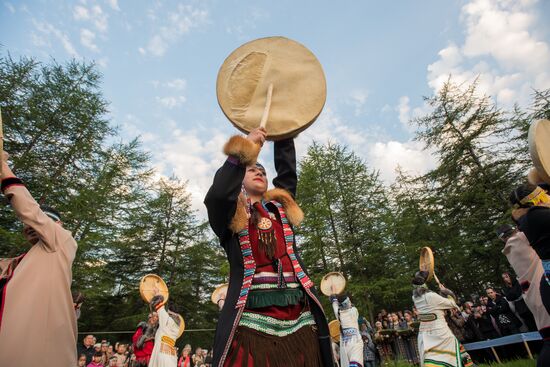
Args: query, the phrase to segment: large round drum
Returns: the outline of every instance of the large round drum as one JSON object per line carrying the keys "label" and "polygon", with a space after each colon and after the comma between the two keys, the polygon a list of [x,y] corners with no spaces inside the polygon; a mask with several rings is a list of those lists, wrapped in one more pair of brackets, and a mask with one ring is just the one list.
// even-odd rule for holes
{"label": "large round drum", "polygon": [[168,287],[162,278],[157,275],[153,274],[148,274],[143,277],[140,282],[139,288],[141,297],[145,302],[149,303],[155,294],[155,288],[159,289],[159,292],[164,298],[165,303],[169,297]]}
{"label": "large round drum", "polygon": [[230,54],[221,66],[217,80],[217,95],[218,101],[225,115],[238,129],[246,133],[258,127],[265,107],[269,85],[273,84],[273,90],[270,110],[266,128],[268,140],[279,140],[294,136],[311,125],[322,111],[326,98],[326,81],[321,65],[313,53],[300,43],[284,37],[269,37],[255,40],[242,45]]}
{"label": "large round drum", "polygon": [[430,247],[423,247],[421,250],[419,262],[419,269],[422,271],[427,271],[429,274],[427,280],[430,280],[434,275],[434,258],[433,253]]}
{"label": "large round drum", "polygon": [[346,280],[342,273],[336,272],[330,272],[324,276],[321,280],[320,288],[322,293],[327,296],[332,296],[330,295],[336,294],[336,295],[340,294],[344,291],[346,284]]}
{"label": "large round drum", "polygon": [[180,315],[178,315],[180,319],[180,323],[178,333],[178,338],[182,335],[185,329],[185,322],[182,316]]}
{"label": "large round drum", "polygon": [[550,184],[550,120],[539,120],[531,124],[528,135],[530,154],[534,165],[540,177],[546,182]]}
{"label": "large round drum", "polygon": [[218,304],[219,301],[223,299],[225,300],[228,289],[228,285],[227,283],[219,286],[214,290],[211,296],[211,300],[213,304]]}
{"label": "large round drum", "polygon": [[329,329],[329,333],[333,341],[337,343],[340,341],[340,322],[337,320],[333,320],[328,323]]}

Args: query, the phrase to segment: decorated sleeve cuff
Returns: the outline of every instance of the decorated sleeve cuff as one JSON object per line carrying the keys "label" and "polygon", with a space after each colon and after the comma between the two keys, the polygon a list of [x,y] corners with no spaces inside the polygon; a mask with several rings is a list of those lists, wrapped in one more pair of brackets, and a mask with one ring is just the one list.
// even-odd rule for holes
{"label": "decorated sleeve cuff", "polygon": [[227,161],[228,162],[236,166],[242,165],[238,157],[232,156],[228,156]]}
{"label": "decorated sleeve cuff", "polygon": [[2,179],[1,186],[1,188],[0,186],[2,192],[5,192],[5,190],[12,186],[24,186],[22,180],[16,177],[9,177]]}
{"label": "decorated sleeve cuff", "polygon": [[224,147],[224,153],[230,157],[238,159],[239,163],[243,165],[252,165],[256,163],[261,147],[248,139],[240,135],[236,135],[231,137]]}

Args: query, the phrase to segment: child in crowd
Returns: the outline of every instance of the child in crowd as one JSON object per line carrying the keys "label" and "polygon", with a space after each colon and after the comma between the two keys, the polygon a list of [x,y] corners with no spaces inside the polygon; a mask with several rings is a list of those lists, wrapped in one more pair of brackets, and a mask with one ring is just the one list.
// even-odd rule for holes
{"label": "child in crowd", "polygon": [[86,367],[86,356],[85,354],[81,354],[78,359],[78,367]]}
{"label": "child in crowd", "polygon": [[100,351],[95,353],[92,359],[92,362],[86,367],[104,367],[104,366],[101,362],[103,357],[103,353]]}

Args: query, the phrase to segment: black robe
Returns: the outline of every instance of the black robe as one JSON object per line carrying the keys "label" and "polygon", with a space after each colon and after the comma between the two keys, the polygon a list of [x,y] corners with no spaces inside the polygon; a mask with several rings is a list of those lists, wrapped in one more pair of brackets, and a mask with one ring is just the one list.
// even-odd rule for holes
{"label": "black robe", "polygon": [[[243,282],[244,268],[243,258],[237,234],[229,228],[236,214],[242,184],[246,170],[245,164],[233,161],[230,157],[216,173],[212,185],[207,194],[204,202],[207,208],[210,225],[218,237],[221,245],[225,250],[230,266],[230,273],[229,286],[224,305],[220,313],[215,335],[213,350],[213,367],[221,367],[225,361],[234,337],[234,331],[238,325],[242,309],[236,308]],[[278,176],[273,180],[274,187],[284,189],[294,197],[296,193],[297,180],[296,167],[296,156],[293,138],[274,143],[275,168]],[[316,290],[312,287],[306,292],[311,311],[316,322],[322,360],[324,367],[330,367],[334,365],[327,321],[326,317],[316,294]],[[301,260],[294,245],[294,251],[303,271],[307,273]]]}

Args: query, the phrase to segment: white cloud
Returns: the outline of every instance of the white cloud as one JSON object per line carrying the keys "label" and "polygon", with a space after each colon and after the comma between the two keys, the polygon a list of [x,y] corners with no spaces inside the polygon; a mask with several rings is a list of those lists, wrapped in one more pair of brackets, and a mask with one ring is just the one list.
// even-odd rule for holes
{"label": "white cloud", "polygon": [[[53,35],[60,42],[62,46],[68,54],[72,57],[79,58],[79,55],[70,40],[68,35],[55,27],[51,24],[47,22],[39,22],[34,19],[32,21],[37,31],[41,33],[45,36]],[[50,46],[49,41],[45,41],[41,36],[35,35],[33,38],[33,42],[35,45],[39,44],[42,46]]]}
{"label": "white cloud", "polygon": [[183,90],[187,87],[186,86],[187,83],[185,79],[177,78],[176,78],[165,83],[164,86],[177,90]]}
{"label": "white cloud", "polygon": [[463,44],[451,43],[439,52],[439,59],[428,66],[428,85],[437,92],[451,73],[453,82],[470,84],[479,75],[479,91],[494,96],[500,104],[510,105],[516,102],[523,104],[528,100],[532,88],[543,89],[550,87],[550,45],[537,37],[534,32],[538,19],[537,1],[526,0],[522,1],[504,0],[500,1],[472,0],[462,7],[461,20],[465,27],[465,38]]}
{"label": "white cloud", "polygon": [[408,96],[404,96],[400,97],[398,106],[396,108],[399,114],[399,121],[407,127],[410,119],[410,109],[409,102],[410,100]]}
{"label": "white cloud", "polygon": [[377,142],[369,146],[367,160],[373,168],[379,170],[381,179],[387,183],[393,182],[396,177],[396,171],[399,166],[404,171],[412,175],[418,175],[426,173],[430,169],[436,166],[436,158],[428,151],[424,151],[421,143],[413,141],[402,142],[392,141],[386,142]]}
{"label": "white cloud", "polygon": [[10,13],[14,14],[16,11],[15,7],[9,2],[4,2],[5,7],[10,11]]}
{"label": "white cloud", "polygon": [[120,11],[119,5],[118,4],[118,0],[107,0],[107,1],[109,5],[113,10]]}
{"label": "white cloud", "polygon": [[169,109],[172,109],[181,105],[186,102],[186,97],[182,95],[177,95],[179,96],[170,96],[160,97],[158,96],[154,98],[163,106]]}
{"label": "white cloud", "polygon": [[356,89],[350,93],[350,99],[351,97],[350,105],[351,103],[354,107],[355,105],[354,116],[358,116],[364,113],[363,108],[366,101],[368,97],[368,93],[366,90],[360,89]]}
{"label": "white cloud", "polygon": [[178,4],[175,10],[170,10],[160,18],[153,9],[148,11],[149,17],[153,22],[159,21],[162,25],[158,27],[153,35],[148,42],[146,47],[140,47],[139,50],[141,54],[149,53],[154,56],[159,57],[164,55],[170,45],[178,41],[183,35],[188,34],[191,30],[207,23],[208,19],[208,11],[196,8],[191,5]]}
{"label": "white cloud", "polygon": [[75,20],[80,21],[89,22],[94,25],[97,30],[102,33],[106,33],[108,29],[108,14],[104,12],[100,5],[94,3],[86,7],[86,2],[80,5],[76,5],[73,9],[73,16]]}
{"label": "white cloud", "polygon": [[80,40],[83,46],[89,49],[94,52],[99,52],[99,50],[98,46],[94,43],[95,39],[95,33],[89,30],[84,28],[85,29],[81,29],[80,36]]}

